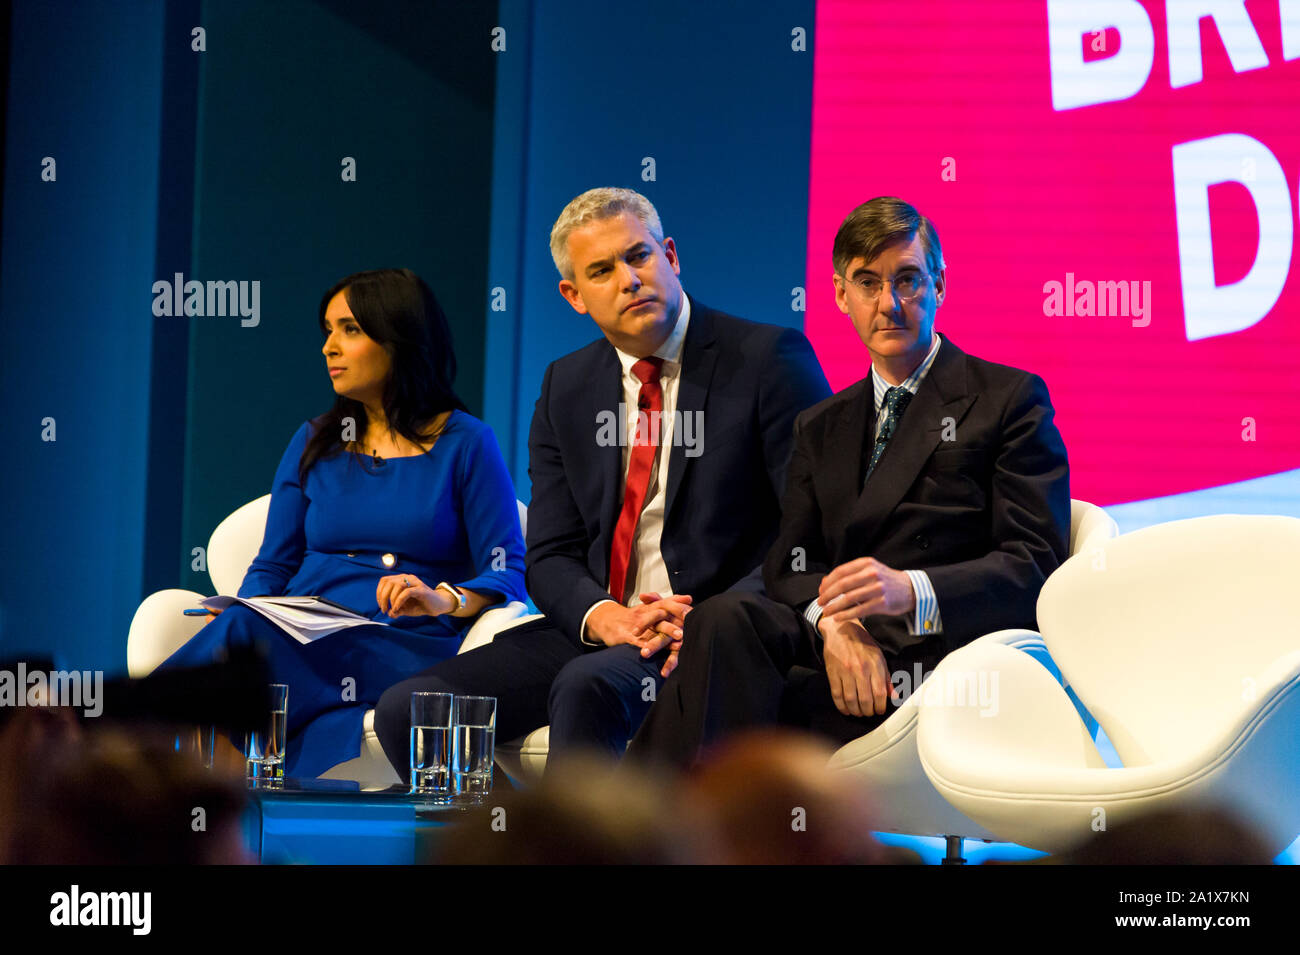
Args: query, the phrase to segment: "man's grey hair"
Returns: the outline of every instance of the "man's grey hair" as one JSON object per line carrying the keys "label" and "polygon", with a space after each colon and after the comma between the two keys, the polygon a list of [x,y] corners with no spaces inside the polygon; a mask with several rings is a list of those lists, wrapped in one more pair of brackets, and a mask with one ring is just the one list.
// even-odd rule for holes
{"label": "man's grey hair", "polygon": [[598,187],[586,191],[569,202],[556,220],[550,235],[550,247],[553,260],[562,277],[570,281],[575,277],[573,266],[567,250],[567,240],[572,231],[591,222],[616,216],[624,212],[634,215],[662,247],[664,235],[659,215],[648,199],[631,189],[612,187]]}

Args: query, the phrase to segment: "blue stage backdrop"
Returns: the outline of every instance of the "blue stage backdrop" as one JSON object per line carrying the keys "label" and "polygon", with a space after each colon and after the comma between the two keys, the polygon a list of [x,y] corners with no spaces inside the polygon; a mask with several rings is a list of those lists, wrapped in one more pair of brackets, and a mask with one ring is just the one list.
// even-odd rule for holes
{"label": "blue stage backdrop", "polygon": [[[266,492],[289,435],[332,400],[314,320],[320,292],[353,269],[405,264],[429,278],[453,321],[465,401],[495,429],[523,500],[529,500],[526,431],[547,362],[596,338],[596,327],[561,300],[546,240],[555,217],[570,198],[593,185],[630,185],[652,198],[680,249],[685,289],[706,303],[753,319],[802,326],[814,13],[813,0],[778,4],[665,2],[614,27],[607,6],[588,0],[464,4],[295,0],[269,5],[248,0],[150,0],[124,5],[13,3],[0,306],[6,445],[14,452],[0,489],[9,505],[0,566],[0,653],[45,652],[67,666],[122,669],[130,617],[145,594],[169,586],[212,592],[192,555],[226,513]],[[261,282],[256,326],[237,316],[154,316],[154,281]],[[356,159],[356,182],[342,181],[343,157]],[[46,156],[57,163],[54,182],[41,179]],[[204,50],[195,50],[194,27],[204,27]]]}
{"label": "blue stage backdrop", "polygon": [[[67,666],[122,669],[129,622],[143,595],[168,586],[213,591],[195,556],[223,516],[266,491],[288,439],[302,422],[332,403],[315,315],[322,291],[349,271],[392,265],[411,267],[431,281],[450,316],[461,362],[460,386],[472,410],[481,411],[483,332],[480,309],[487,268],[495,59],[489,47],[496,4],[382,2],[366,5],[306,0],[267,5],[253,0],[178,0],[112,5],[14,3],[5,178],[3,295],[5,432],[16,465],[4,470],[3,495],[13,506],[5,526],[0,601],[0,654],[45,653]],[[257,297],[255,315],[159,315],[154,282],[174,284],[232,282]],[[54,181],[41,178],[47,155],[56,161]]]}
{"label": "blue stage backdrop", "polygon": [[549,254],[548,232],[566,202],[587,188],[603,184],[635,188],[653,201],[681,256],[683,288],[712,307],[757,320],[801,328],[806,236],[814,6],[812,0],[771,4],[667,0],[639,13],[612,19],[609,5],[595,0],[562,0],[536,8],[525,0],[503,0],[500,13],[508,49],[500,55],[494,160],[492,253],[488,287],[504,290],[504,311],[486,305],[489,332],[485,371],[484,414],[500,438],[522,499],[528,501],[527,430],[547,363],[599,337],[592,319],[573,312],[556,291],[559,279]]}
{"label": "blue stage backdrop", "polygon": [[18,1],[12,10],[4,179],[3,253],[0,298],[5,345],[0,350],[0,381],[4,396],[3,439],[7,452],[0,483],[5,515],[0,561],[0,656],[29,651],[54,655],[65,666],[110,668],[123,663],[128,622],[142,595],[153,323],[147,294],[154,276],[160,169],[160,105],[163,93],[163,3],[79,4],[73,16],[64,5]]}

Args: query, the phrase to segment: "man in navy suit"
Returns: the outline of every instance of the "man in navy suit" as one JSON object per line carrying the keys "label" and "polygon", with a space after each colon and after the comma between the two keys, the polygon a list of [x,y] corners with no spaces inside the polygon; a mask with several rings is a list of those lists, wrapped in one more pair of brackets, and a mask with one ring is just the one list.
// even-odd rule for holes
{"label": "man in navy suit", "polygon": [[832,248],[836,304],[849,316],[871,359],[867,377],[798,416],[780,534],[765,563],[766,596],[730,593],[700,604],[688,619],[678,671],[628,749],[629,759],[689,766],[705,746],[735,730],[763,723],[796,723],[844,743],[877,726],[901,700],[904,681],[931,670],[946,653],[985,633],[1007,628],[1035,628],[1035,603],[1044,580],[1067,556],[1070,522],[1067,457],[1045,383],[1035,374],[972,357],[933,330],[935,314],[947,291],[939,236],[930,222],[900,199],[880,196],[856,208],[841,225]]}
{"label": "man in navy suit", "polygon": [[728,591],[762,591],[762,562],[779,529],[779,506],[796,414],[829,395],[829,388],[806,338],[798,331],[739,319],[694,302],[682,291],[677,251],[649,201],[631,189],[592,189],[568,203],[551,232],[551,252],[561,276],[559,290],[574,310],[593,319],[605,338],[550,363],[534,413],[529,440],[532,495],[527,524],[526,577],[529,593],[546,617],[503,632],[491,644],[457,656],[387,690],[376,709],[375,729],[394,768],[408,774],[409,694],[421,690],[497,697],[497,739],[507,741],[550,723],[550,763],[577,748],[620,754],[677,662],[686,617],[695,602]]}

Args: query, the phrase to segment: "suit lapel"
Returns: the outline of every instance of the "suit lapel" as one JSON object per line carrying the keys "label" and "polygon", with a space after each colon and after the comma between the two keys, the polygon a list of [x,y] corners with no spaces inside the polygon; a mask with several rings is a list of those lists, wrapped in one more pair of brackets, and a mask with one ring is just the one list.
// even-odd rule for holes
{"label": "suit lapel", "polygon": [[[865,556],[900,501],[913,484],[941,440],[946,417],[958,425],[978,396],[967,393],[964,353],[945,338],[933,364],[901,419],[898,430],[863,488],[851,513],[845,544],[854,556]],[[869,390],[865,396],[862,427],[854,445],[860,452],[870,430],[864,417],[874,411],[874,394]],[[852,462],[858,474],[862,474],[860,453]]]}
{"label": "suit lapel", "polygon": [[[676,407],[679,414],[678,422],[685,420],[687,414],[701,413],[701,421],[717,356],[711,311],[690,299],[691,314],[683,349]],[[684,444],[674,429],[675,440],[670,450],[668,482],[666,491],[664,520],[666,524],[686,475],[695,459],[686,457]]]}
{"label": "suit lapel", "polygon": [[[619,416],[624,398],[622,378],[622,367],[613,346],[605,342],[593,367],[591,381],[600,383],[599,387],[581,389],[580,394],[586,403],[585,416],[577,420],[584,422],[581,432],[583,442],[590,441],[588,428],[597,429],[602,413],[611,412]],[[622,503],[622,449],[616,441],[604,446],[599,442],[595,442],[593,466],[600,479],[601,494],[598,520],[605,546],[601,558],[604,563],[602,574],[608,575],[609,549]],[[616,420],[616,427],[622,426]]]}
{"label": "suit lapel", "polygon": [[861,491],[863,445],[867,439],[869,418],[874,412],[871,373],[844,393],[834,421],[828,428],[822,446],[822,455],[818,469],[825,484],[823,494],[827,501],[856,501]]}

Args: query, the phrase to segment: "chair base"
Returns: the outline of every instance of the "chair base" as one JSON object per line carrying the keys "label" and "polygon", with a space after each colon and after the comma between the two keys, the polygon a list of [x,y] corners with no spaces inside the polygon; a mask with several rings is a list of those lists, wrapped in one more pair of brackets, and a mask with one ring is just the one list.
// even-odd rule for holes
{"label": "chair base", "polygon": [[944,837],[945,839],[947,852],[941,863],[943,865],[963,865],[967,864],[967,860],[962,855],[964,840],[961,836],[948,835]]}

